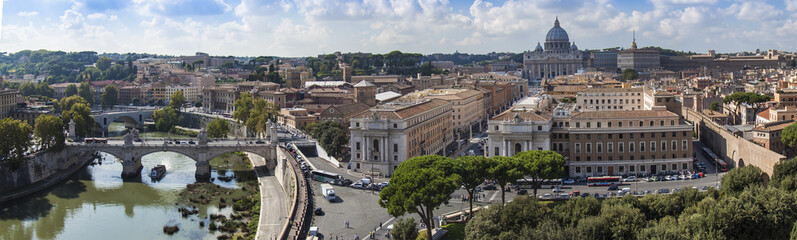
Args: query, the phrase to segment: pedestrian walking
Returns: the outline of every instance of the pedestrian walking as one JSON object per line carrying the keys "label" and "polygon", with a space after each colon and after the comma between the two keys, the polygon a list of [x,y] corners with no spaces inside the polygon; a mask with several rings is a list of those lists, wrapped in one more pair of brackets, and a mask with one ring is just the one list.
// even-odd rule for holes
{"label": "pedestrian walking", "polygon": [[383,224],[381,221],[379,226],[380,230],[383,226]]}

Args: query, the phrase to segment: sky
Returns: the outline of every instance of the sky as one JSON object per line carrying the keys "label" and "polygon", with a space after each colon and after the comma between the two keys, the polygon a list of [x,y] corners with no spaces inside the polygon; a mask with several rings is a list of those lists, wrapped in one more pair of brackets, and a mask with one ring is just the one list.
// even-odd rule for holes
{"label": "sky", "polygon": [[538,42],[543,42],[556,17],[580,49],[598,49],[614,47],[629,47],[635,30],[638,46],[653,46],[701,53],[711,49],[724,53],[772,49],[797,51],[797,0],[754,1],[746,0],[200,0],[0,0],[0,51],[13,52],[26,49],[41,49],[71,51],[128,52],[180,55],[193,55],[196,51],[223,56],[278,56],[295,57],[340,52],[360,52],[385,53],[395,50],[427,54],[460,52],[466,53],[513,52],[532,51]]}

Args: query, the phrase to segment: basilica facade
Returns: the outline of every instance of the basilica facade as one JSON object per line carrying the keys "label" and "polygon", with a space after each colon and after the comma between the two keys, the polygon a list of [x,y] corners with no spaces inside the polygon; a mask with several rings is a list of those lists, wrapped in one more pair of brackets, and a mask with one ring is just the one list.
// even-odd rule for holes
{"label": "basilica facade", "polygon": [[524,53],[523,59],[524,70],[523,75],[534,82],[544,79],[551,79],[561,75],[570,75],[584,69],[587,65],[588,59],[583,52],[579,50],[575,44],[570,42],[567,32],[562,28],[557,18],[554,23],[554,25],[548,32],[545,40],[544,47],[538,43],[534,51],[528,51]]}

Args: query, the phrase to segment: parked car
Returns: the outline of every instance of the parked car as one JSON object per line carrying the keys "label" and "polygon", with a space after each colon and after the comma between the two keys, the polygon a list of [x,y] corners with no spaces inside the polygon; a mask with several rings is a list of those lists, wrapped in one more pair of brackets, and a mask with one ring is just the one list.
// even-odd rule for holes
{"label": "parked car", "polygon": [[571,191],[570,195],[575,196],[579,196],[581,195],[580,191],[577,190],[572,192]]}
{"label": "parked car", "polygon": [[526,189],[522,189],[516,192],[518,193],[515,194],[520,195],[525,195],[527,194],[527,190]]}
{"label": "parked car", "polygon": [[670,193],[670,190],[666,188],[664,188],[657,190],[657,192],[655,193],[660,194],[665,194]]}
{"label": "parked car", "polygon": [[619,189],[617,185],[613,184],[611,185],[606,189],[610,191],[617,190]]}
{"label": "parked car", "polygon": [[572,179],[563,179],[562,182],[564,184],[573,184],[576,182]]}
{"label": "parked car", "polygon": [[192,140],[188,141],[188,144],[194,144],[196,143]]}
{"label": "parked car", "polygon": [[538,197],[540,199],[551,199],[555,197],[551,194],[544,194]]}
{"label": "parked car", "polygon": [[324,210],[323,212],[322,208],[315,208],[314,213],[316,215],[324,215]]}
{"label": "parked car", "polygon": [[352,180],[348,179],[345,179],[341,181],[341,185],[345,186],[349,186],[353,183]]}
{"label": "parked car", "polygon": [[265,142],[261,140],[258,140],[254,143],[259,144],[264,144]]}
{"label": "parked car", "polygon": [[362,182],[360,181],[358,181],[350,185],[351,188],[359,189],[363,189],[366,185]]}
{"label": "parked car", "polygon": [[553,193],[565,192],[562,190],[561,189],[561,188],[557,186],[558,187],[556,187],[553,189],[552,190]]}
{"label": "parked car", "polygon": [[636,177],[637,176],[631,176],[627,178],[622,181],[629,182],[634,182],[638,180]]}
{"label": "parked car", "polygon": [[487,190],[495,190],[498,188],[494,185],[487,185],[482,189]]}

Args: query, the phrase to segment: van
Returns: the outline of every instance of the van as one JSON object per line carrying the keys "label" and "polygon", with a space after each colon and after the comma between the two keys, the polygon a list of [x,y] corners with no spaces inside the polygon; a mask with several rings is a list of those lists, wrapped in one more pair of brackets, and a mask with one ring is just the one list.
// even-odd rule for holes
{"label": "van", "polygon": [[631,191],[631,189],[629,188],[623,188],[620,190],[618,190],[618,194],[627,193]]}
{"label": "van", "polygon": [[363,183],[365,185],[370,185],[371,183],[371,178],[369,177],[367,177],[362,179],[359,182]]}

